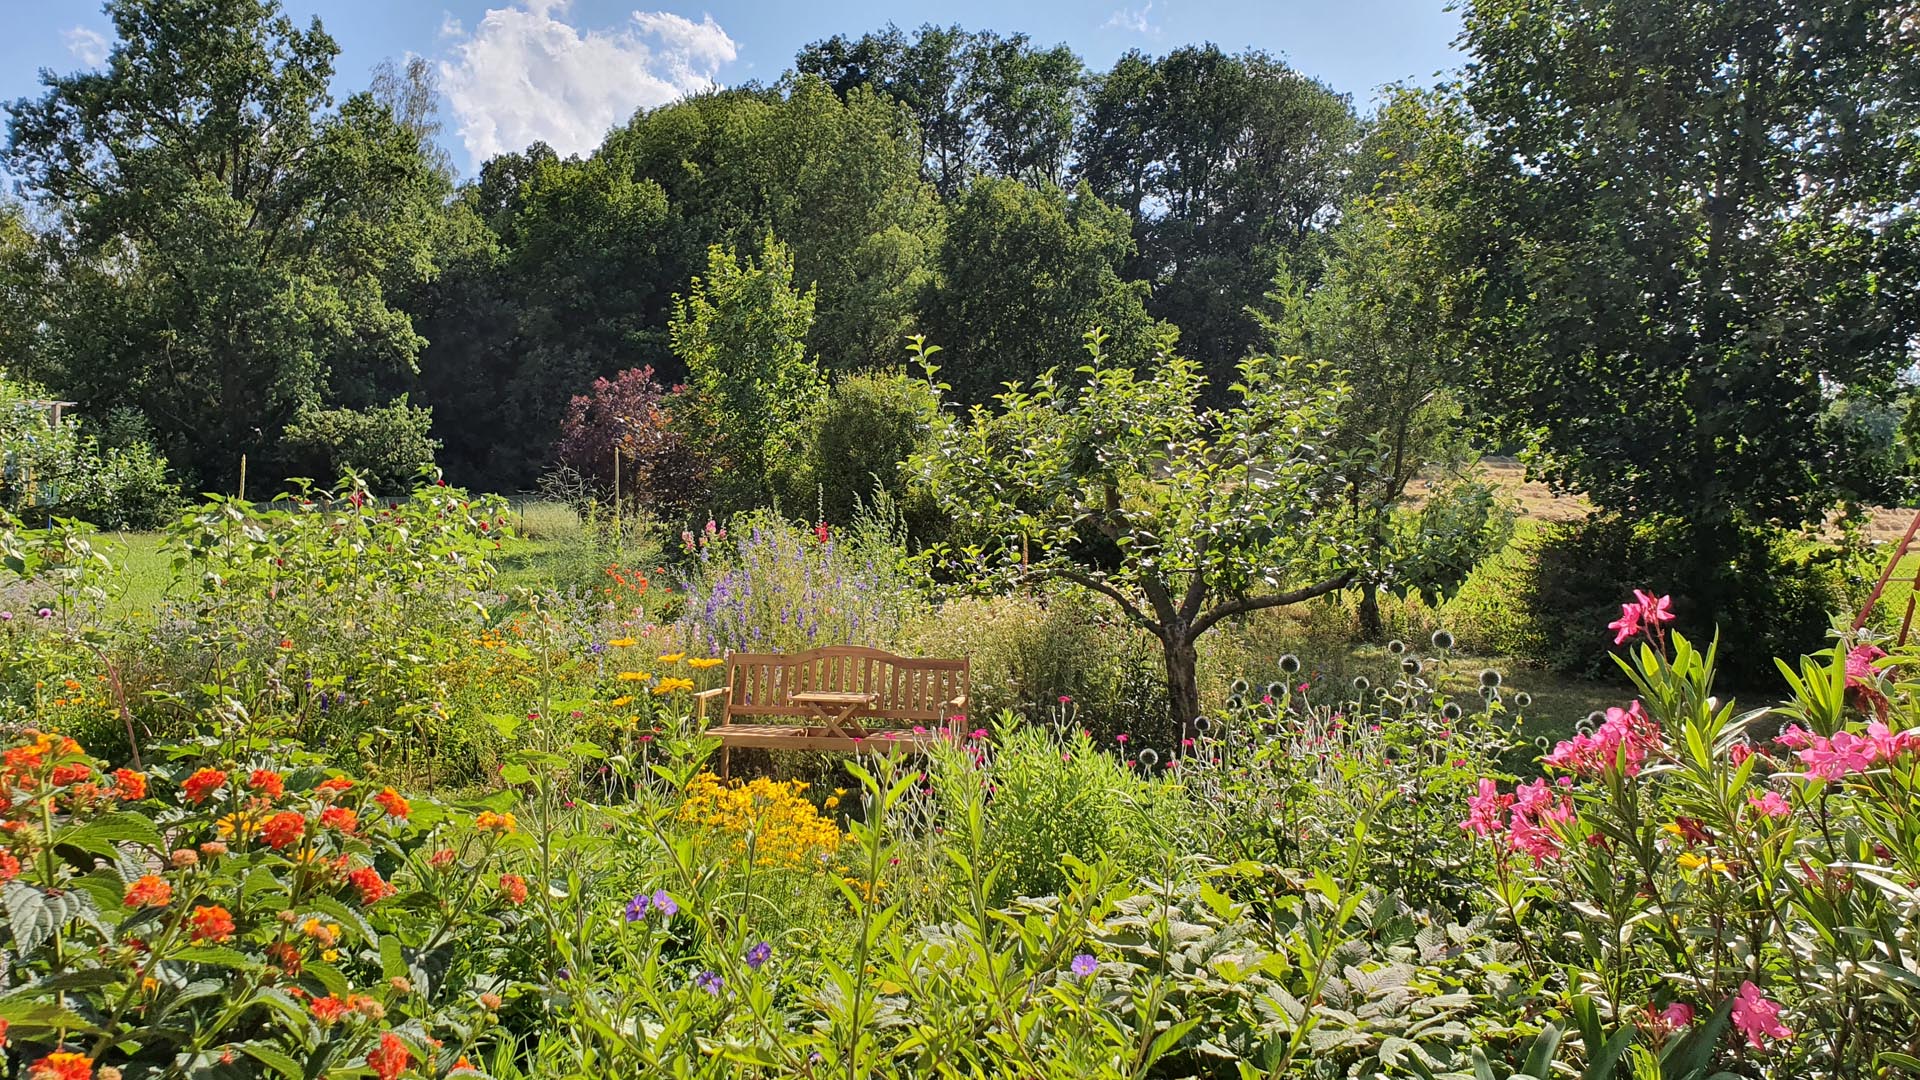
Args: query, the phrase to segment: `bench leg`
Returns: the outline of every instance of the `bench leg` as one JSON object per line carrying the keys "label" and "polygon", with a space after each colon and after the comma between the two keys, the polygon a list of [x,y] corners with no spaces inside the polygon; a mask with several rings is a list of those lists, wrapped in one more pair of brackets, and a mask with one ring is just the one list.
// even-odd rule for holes
{"label": "bench leg", "polygon": [[730,745],[723,745],[721,749],[721,762],[720,777],[724,780],[730,777],[730,759],[731,749]]}

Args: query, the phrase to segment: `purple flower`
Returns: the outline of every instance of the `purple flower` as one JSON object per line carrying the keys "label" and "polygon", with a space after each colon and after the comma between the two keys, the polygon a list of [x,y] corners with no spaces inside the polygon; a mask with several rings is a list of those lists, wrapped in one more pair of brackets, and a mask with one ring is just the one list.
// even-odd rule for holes
{"label": "purple flower", "polygon": [[679,907],[665,889],[659,889],[653,893],[651,899],[653,907],[665,918],[670,918],[677,914]]}
{"label": "purple flower", "polygon": [[625,918],[627,922],[635,922],[645,917],[649,906],[649,897],[643,892],[634,896],[625,907]]}
{"label": "purple flower", "polygon": [[770,957],[772,950],[769,943],[762,941],[753,946],[746,954],[745,962],[750,969],[757,971],[765,964]]}
{"label": "purple flower", "polygon": [[1075,956],[1071,962],[1071,971],[1074,976],[1084,979],[1094,974],[1098,967],[1098,961],[1090,954],[1081,953]]}
{"label": "purple flower", "polygon": [[711,971],[701,971],[695,975],[693,982],[695,986],[714,996],[719,996],[725,980],[718,973]]}
{"label": "purple flower", "polygon": [[4,611],[0,611],[0,621],[11,621],[14,617],[13,613],[9,610]]}
{"label": "purple flower", "polygon": [[44,619],[50,618],[54,613],[51,608],[42,607],[35,613],[39,618]]}

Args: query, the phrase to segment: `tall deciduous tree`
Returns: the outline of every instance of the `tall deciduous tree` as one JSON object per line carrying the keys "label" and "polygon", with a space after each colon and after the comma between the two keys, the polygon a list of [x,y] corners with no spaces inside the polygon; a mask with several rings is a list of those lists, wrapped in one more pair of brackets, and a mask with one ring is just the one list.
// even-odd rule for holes
{"label": "tall deciduous tree", "polygon": [[800,427],[824,393],[822,374],[806,354],[806,338],[814,313],[814,291],[794,288],[794,261],[790,250],[770,235],[764,239],[761,255],[742,261],[732,249],[711,248],[705,275],[694,279],[688,294],[676,297],[670,328],[673,348],[688,370],[688,396],[683,412],[687,430],[714,460],[714,494],[729,510],[764,505],[799,464]]}
{"label": "tall deciduous tree", "polygon": [[947,374],[961,400],[984,403],[1007,381],[1029,381],[1077,350],[1087,331],[1099,327],[1109,336],[1108,355],[1126,363],[1145,363],[1155,352],[1157,337],[1164,329],[1145,314],[1145,285],[1123,281],[1118,273],[1132,245],[1126,214],[1106,205],[1084,188],[1072,195],[1054,187],[1032,188],[1011,180],[977,179],[952,208],[939,255],[937,280],[926,301],[923,323],[927,337],[943,345]]}
{"label": "tall deciduous tree", "polygon": [[1466,98],[1482,135],[1468,200],[1477,209],[1486,289],[1475,327],[1487,404],[1499,412],[1503,434],[1532,443],[1534,469],[1558,487],[1584,491],[1602,508],[1631,515],[1666,514],[1691,523],[1697,571],[1720,565],[1740,525],[1814,522],[1841,498],[1890,494],[1863,490],[1874,463],[1840,451],[1849,442],[1829,404],[1837,393],[1883,393],[1909,365],[1920,320],[1920,236],[1914,195],[1920,184],[1914,135],[1920,116],[1920,35],[1890,7],[1811,0],[1477,0],[1465,6]]}
{"label": "tall deciduous tree", "polygon": [[[1488,490],[1460,475],[1470,453],[1459,402],[1467,368],[1459,308],[1471,298],[1476,276],[1456,261],[1457,220],[1468,151],[1466,122],[1452,98],[1404,89],[1393,92],[1373,119],[1357,162],[1371,186],[1345,205],[1341,223],[1329,232],[1316,284],[1281,271],[1269,309],[1254,315],[1269,330],[1275,350],[1323,362],[1351,388],[1342,401],[1332,448],[1347,453],[1371,448],[1370,465],[1349,471],[1347,500],[1367,524],[1373,555],[1355,583],[1361,592],[1360,631],[1371,640],[1385,633],[1376,596],[1383,589],[1402,595],[1418,590],[1435,602],[1462,582],[1487,541],[1502,535]],[[1449,476],[1430,495],[1421,521],[1409,521],[1401,505],[1416,477],[1437,467]],[[1459,558],[1435,558],[1442,524],[1454,539]],[[1389,549],[1402,539],[1417,540],[1417,559],[1397,559]],[[1409,563],[1427,572],[1409,575]]]}
{"label": "tall deciduous tree", "polygon": [[60,278],[52,311],[49,379],[96,414],[124,404],[142,409],[175,462],[202,483],[230,478],[242,453],[271,454],[283,425],[305,406],[371,406],[406,388],[422,341],[389,295],[432,270],[426,223],[446,189],[412,134],[369,94],[356,95],[333,111],[327,87],[338,47],[317,23],[298,29],[273,0],[113,0],[106,8],[118,36],[103,70],[46,76],[47,94],[11,106],[9,162],[33,196],[57,215]]}
{"label": "tall deciduous tree", "polygon": [[1310,268],[1317,235],[1334,220],[1345,189],[1349,158],[1360,129],[1347,98],[1258,51],[1231,56],[1210,45],[1178,49],[1159,59],[1130,51],[1095,82],[1079,138],[1077,172],[1101,198],[1128,211],[1133,220],[1137,251],[1124,276],[1153,283],[1152,315],[1182,327],[1184,347],[1212,372],[1226,376],[1235,360],[1264,336],[1247,309],[1260,302],[1278,265]]}
{"label": "tall deciduous tree", "polygon": [[1178,727],[1200,715],[1196,641],[1226,619],[1257,610],[1303,602],[1345,587],[1364,556],[1361,523],[1340,498],[1348,462],[1321,449],[1335,431],[1341,387],[1329,372],[1260,356],[1243,360],[1224,408],[1204,405],[1205,378],[1194,361],[1164,353],[1147,374],[1105,359],[1094,339],[1091,361],[1070,384],[1050,373],[1000,396],[997,410],[975,405],[965,420],[942,425],[930,450],[916,456],[912,466],[973,544],[954,555],[974,573],[1014,581],[1048,576],[1073,582],[1113,602],[1129,621],[1156,636],[1164,650],[1172,722]]}

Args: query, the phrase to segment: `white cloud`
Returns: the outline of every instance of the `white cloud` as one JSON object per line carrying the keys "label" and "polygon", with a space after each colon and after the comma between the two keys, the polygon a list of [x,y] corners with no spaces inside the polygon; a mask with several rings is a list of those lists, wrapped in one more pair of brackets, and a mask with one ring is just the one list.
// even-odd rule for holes
{"label": "white cloud", "polygon": [[736,59],[737,45],[709,15],[698,23],[673,13],[634,11],[624,28],[580,30],[563,20],[569,0],[516,0],[513,6],[490,9],[470,34],[460,35],[456,23],[447,59],[440,67],[444,92],[466,149],[475,162],[543,140],[564,156],[597,148],[607,131],[638,108],[656,106],[711,86],[720,67]]}
{"label": "white cloud", "polygon": [[1114,11],[1105,24],[1105,28],[1120,29],[1142,34],[1157,34],[1160,27],[1151,21],[1149,17],[1155,6],[1154,0],[1149,0],[1139,8],[1122,8]]}
{"label": "white cloud", "polygon": [[109,42],[103,35],[92,29],[84,27],[74,27],[63,32],[63,38],[70,54],[88,66],[97,66],[104,62],[109,52]]}

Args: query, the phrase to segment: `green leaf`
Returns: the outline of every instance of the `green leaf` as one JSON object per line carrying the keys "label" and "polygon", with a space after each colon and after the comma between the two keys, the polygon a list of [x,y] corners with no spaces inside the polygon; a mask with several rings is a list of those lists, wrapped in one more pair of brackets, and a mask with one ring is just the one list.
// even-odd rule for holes
{"label": "green leaf", "polygon": [[101,816],[71,829],[56,834],[55,845],[67,845],[111,858],[118,854],[116,844],[134,843],[156,852],[164,849],[166,841],[150,817],[130,811],[122,811]]}
{"label": "green leaf", "polygon": [[294,1059],[277,1049],[255,1042],[247,1042],[240,1045],[242,1051],[281,1075],[294,1080],[303,1080],[305,1074],[302,1068]]}

